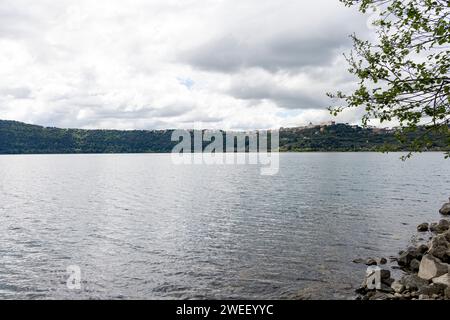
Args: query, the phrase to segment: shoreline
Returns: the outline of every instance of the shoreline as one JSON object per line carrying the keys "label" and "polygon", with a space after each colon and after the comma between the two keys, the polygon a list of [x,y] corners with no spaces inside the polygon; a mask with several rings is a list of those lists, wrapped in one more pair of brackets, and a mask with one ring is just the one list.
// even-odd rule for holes
{"label": "shoreline", "polygon": [[[391,265],[386,258],[379,258],[355,259],[353,263],[364,263],[367,267],[366,276],[359,288],[355,290],[357,300],[450,300],[450,197],[449,202],[444,204],[439,211],[442,217],[440,221],[431,223],[425,222],[419,225],[417,229],[419,236],[417,243],[398,253],[397,257],[390,257]],[[393,270],[400,270],[403,274],[398,279],[392,276]]]}
{"label": "shoreline", "polygon": [[[46,153],[0,153],[0,156],[25,156],[48,155],[169,155],[174,152],[107,152],[94,152],[90,153],[86,152],[70,152],[64,153],[58,152],[52,153],[48,152]],[[408,151],[390,151],[386,152],[376,151],[369,151],[365,150],[363,151],[285,151],[273,152],[280,154],[338,154],[342,153],[349,154],[353,153],[356,154],[372,154],[376,153],[381,155],[392,154],[407,154],[412,152],[416,155],[425,154],[429,154],[444,153],[448,151],[433,150],[420,152]],[[235,152],[235,154],[257,154],[260,152]],[[217,154],[227,154],[226,152]],[[195,153],[185,153],[188,154],[197,154]],[[271,152],[267,152],[270,154]]]}

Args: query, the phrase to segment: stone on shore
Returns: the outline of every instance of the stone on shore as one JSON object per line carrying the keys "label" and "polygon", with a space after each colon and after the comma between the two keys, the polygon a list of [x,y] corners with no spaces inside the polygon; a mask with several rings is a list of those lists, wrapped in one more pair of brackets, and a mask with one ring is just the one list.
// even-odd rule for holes
{"label": "stone on shore", "polygon": [[405,290],[405,286],[399,281],[398,282],[397,280],[392,283],[391,288],[396,292],[394,293],[400,294]]}
{"label": "stone on shore", "polygon": [[423,223],[421,224],[417,227],[417,230],[420,232],[427,232],[429,229],[429,224],[427,223]]}
{"label": "stone on shore", "polygon": [[447,203],[443,205],[439,212],[443,215],[450,215],[450,203]]}
{"label": "stone on shore", "polygon": [[434,278],[439,277],[449,272],[449,265],[444,263],[437,258],[429,254],[424,256],[421,262],[418,275],[419,278],[429,281]]}
{"label": "stone on shore", "polygon": [[444,295],[444,293],[447,287],[446,285],[432,283],[430,285],[420,288],[418,293],[430,296],[437,295]]}
{"label": "stone on shore", "polygon": [[446,299],[450,299],[450,286],[448,287],[447,288],[444,292],[444,295]]}
{"label": "stone on shore", "polygon": [[402,277],[401,282],[405,287],[406,290],[412,291],[416,291],[428,285],[429,283],[428,281],[421,278],[414,274],[410,274],[412,275],[406,275]]}
{"label": "stone on shore", "polygon": [[450,241],[450,230],[447,231],[447,232],[442,235],[446,238],[446,239],[449,243]]}
{"label": "stone on shore", "polygon": [[385,282],[382,280],[389,280],[391,277],[391,272],[389,270],[385,270],[383,269],[381,270],[380,271],[380,276],[382,281]]}
{"label": "stone on shore", "polygon": [[414,259],[420,260],[421,259],[423,254],[418,251],[419,250],[413,247],[409,247],[405,252],[401,253],[398,259],[398,262],[399,266],[404,267],[409,267],[411,263]]}
{"label": "stone on shore", "polygon": [[390,297],[390,295],[386,293],[378,291],[370,295],[369,300],[388,300]]}
{"label": "stone on shore", "polygon": [[416,272],[419,270],[421,262],[419,260],[415,259],[413,259],[410,264],[410,267],[411,271]]}
{"label": "stone on shore", "polygon": [[375,260],[376,259],[370,258],[366,260],[365,264],[368,266],[375,266],[377,265],[377,261]]}
{"label": "stone on shore", "polygon": [[417,249],[419,253],[423,255],[427,252],[428,252],[429,248],[427,245],[423,244],[421,244]]}
{"label": "stone on shore", "polygon": [[[432,279],[432,282],[436,284],[441,284],[446,286],[450,286],[450,278],[449,273],[445,274],[445,275]],[[450,270],[449,271],[450,273]]]}
{"label": "stone on shore", "polygon": [[[418,232],[432,231],[431,232],[428,244],[421,244],[416,247],[410,247],[405,251],[400,251],[398,258],[392,256],[390,261],[397,261],[399,266],[406,274],[401,277],[400,280],[392,279],[390,271],[371,267],[375,272],[380,271],[379,278],[381,281],[375,289],[372,274],[366,274],[366,278],[362,285],[357,291],[359,295],[356,299],[365,300],[435,300],[450,299],[450,221],[442,219],[439,223],[423,223],[417,227]],[[370,266],[380,265],[388,262],[384,259],[372,258],[366,259],[358,259],[353,262],[358,263],[364,263]],[[422,238],[416,238],[421,242],[426,240]],[[367,281],[371,279],[370,285]]]}
{"label": "stone on shore", "polygon": [[444,233],[448,230],[450,229],[450,222],[447,220],[442,219],[439,223],[432,223],[429,228],[429,230],[438,234],[440,234]]}
{"label": "stone on shore", "polygon": [[442,234],[434,237],[431,242],[431,246],[429,252],[432,255],[438,258],[444,262],[450,262],[450,244],[447,240],[447,234]]}

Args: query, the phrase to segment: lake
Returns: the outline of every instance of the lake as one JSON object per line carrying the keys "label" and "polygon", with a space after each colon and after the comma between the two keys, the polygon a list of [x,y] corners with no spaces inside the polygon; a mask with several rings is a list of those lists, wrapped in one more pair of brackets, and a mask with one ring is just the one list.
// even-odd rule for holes
{"label": "lake", "polygon": [[[326,299],[349,299],[363,278],[365,266],[352,263],[355,258],[388,257],[407,247],[419,223],[440,220],[438,210],[450,195],[450,160],[444,160],[442,153],[428,153],[415,156],[406,162],[399,161],[400,154],[354,153],[280,154],[280,172],[274,176],[262,176],[257,165],[218,166],[173,164],[170,154],[116,155],[48,155],[0,156],[0,299],[284,299],[303,298]],[[81,271],[81,289],[68,289],[67,282],[67,266],[77,266]]]}

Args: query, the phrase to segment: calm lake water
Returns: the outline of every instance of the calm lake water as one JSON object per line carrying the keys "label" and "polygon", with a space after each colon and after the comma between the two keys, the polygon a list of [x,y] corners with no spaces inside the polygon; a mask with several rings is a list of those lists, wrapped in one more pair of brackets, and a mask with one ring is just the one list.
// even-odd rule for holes
{"label": "calm lake water", "polygon": [[[387,257],[406,247],[415,233],[416,225],[422,222],[439,220],[438,208],[450,197],[450,162],[439,153],[421,154],[404,163],[399,160],[400,154],[352,153],[281,154],[279,175],[261,176],[258,166],[181,166],[172,164],[171,155],[70,155],[0,156],[0,298],[41,299],[65,298],[74,299],[202,299],[206,298],[221,299],[291,299],[296,297],[326,299],[349,299],[364,276],[365,266],[353,264],[351,260],[361,257]],[[67,269],[71,264],[81,268],[82,290],[71,290],[66,287]]]}

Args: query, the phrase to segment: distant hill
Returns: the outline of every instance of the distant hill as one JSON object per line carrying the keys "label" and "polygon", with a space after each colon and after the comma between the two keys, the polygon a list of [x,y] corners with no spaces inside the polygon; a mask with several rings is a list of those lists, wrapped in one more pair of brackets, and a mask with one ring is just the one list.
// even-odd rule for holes
{"label": "distant hill", "polygon": [[172,131],[165,130],[161,131],[129,131],[107,130],[90,130],[49,128],[35,125],[31,125],[13,121],[4,121],[0,120],[0,154],[44,154],[48,153],[52,154],[57,153],[162,153],[171,152],[174,144],[171,140]]}
{"label": "distant hill", "polygon": [[[359,126],[353,126],[345,124],[334,124],[336,125],[316,126],[305,128],[294,128],[282,129],[280,133],[280,145],[282,151],[388,151],[407,151],[411,141],[416,137],[424,133],[424,128],[419,127],[417,131],[408,135],[408,140],[405,144],[400,143],[396,137],[395,130],[389,129],[367,128],[363,128]],[[431,145],[425,151],[446,151],[450,150],[450,135],[445,136],[434,134],[430,137]]]}
{"label": "distant hill", "polygon": [[[45,154],[68,153],[169,153],[177,143],[171,141],[172,130],[135,130],[131,131],[66,129],[44,127],[13,121],[0,120],[0,154]],[[396,139],[393,131],[358,127],[343,124],[302,128],[289,128],[280,130],[280,150],[288,152],[317,151],[381,151],[387,148],[398,151],[406,151],[406,147],[400,144]],[[437,136],[432,139],[433,142],[429,149],[435,151],[446,151],[450,149],[450,144],[447,138]]]}

